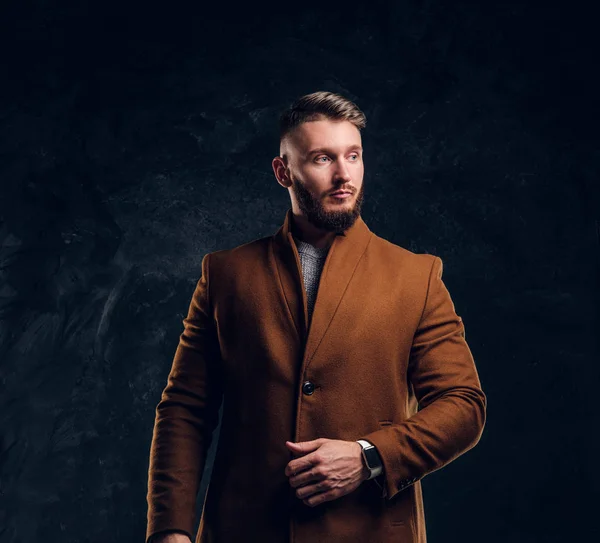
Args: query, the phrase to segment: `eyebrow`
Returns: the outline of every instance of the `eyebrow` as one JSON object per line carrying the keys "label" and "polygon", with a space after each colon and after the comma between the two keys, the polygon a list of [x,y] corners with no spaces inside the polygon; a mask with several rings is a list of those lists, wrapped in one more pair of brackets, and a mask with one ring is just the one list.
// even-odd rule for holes
{"label": "eyebrow", "polygon": [[[317,148],[312,150],[307,153],[307,156],[318,153],[331,153],[332,151],[331,149],[324,147],[320,147],[322,148]],[[363,150],[361,146],[357,144],[348,147],[347,151],[356,150],[362,151]]]}

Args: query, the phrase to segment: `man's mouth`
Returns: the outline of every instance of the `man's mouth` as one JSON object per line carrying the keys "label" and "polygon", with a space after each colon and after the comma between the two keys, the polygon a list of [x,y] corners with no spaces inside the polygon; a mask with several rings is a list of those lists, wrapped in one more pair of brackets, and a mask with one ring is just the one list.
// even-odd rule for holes
{"label": "man's mouth", "polygon": [[337,191],[333,193],[330,193],[330,197],[331,196],[337,199],[344,199],[349,197],[353,194],[349,191]]}

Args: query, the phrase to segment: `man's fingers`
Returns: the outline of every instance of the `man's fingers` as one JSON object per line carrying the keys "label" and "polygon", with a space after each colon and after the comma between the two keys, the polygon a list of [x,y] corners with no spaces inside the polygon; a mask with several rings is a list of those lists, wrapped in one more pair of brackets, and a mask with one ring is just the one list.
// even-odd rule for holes
{"label": "man's fingers", "polygon": [[307,498],[303,499],[303,503],[308,506],[313,507],[325,502],[335,500],[338,496],[334,489],[314,494]]}
{"label": "man's fingers", "polygon": [[308,457],[304,457],[300,459],[295,459],[289,463],[286,467],[285,473],[289,476],[300,473],[308,469],[312,468],[315,464],[314,457],[310,456]]}
{"label": "man's fingers", "polygon": [[314,481],[320,481],[326,478],[325,476],[313,470],[306,470],[301,473],[290,478],[290,483],[292,487],[296,488]]}
{"label": "man's fingers", "polygon": [[331,490],[328,485],[324,481],[320,480],[312,484],[308,484],[304,486],[300,486],[296,491],[296,496],[301,499],[306,499],[316,494],[322,493]]}

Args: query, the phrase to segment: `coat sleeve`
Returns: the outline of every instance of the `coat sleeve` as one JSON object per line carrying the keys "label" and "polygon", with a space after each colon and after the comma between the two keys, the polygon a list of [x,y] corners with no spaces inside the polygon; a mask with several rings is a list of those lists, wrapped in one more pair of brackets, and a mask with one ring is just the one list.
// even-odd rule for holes
{"label": "coat sleeve", "polygon": [[180,336],[165,389],[157,406],[149,460],[147,500],[148,504],[146,541],[159,531],[174,530],[186,533],[194,541],[195,504],[208,450],[217,424],[223,393],[219,346],[209,298],[209,253],[202,259],[202,274],[196,285],[189,307],[187,316],[183,321],[184,329]]}
{"label": "coat sleeve", "polygon": [[362,437],[375,445],[382,459],[385,472],[376,479],[382,491],[380,496],[390,499],[400,491],[432,472],[444,466],[476,445],[481,436],[486,419],[487,399],[482,389],[472,354],[465,340],[465,330],[461,317],[457,315],[449,293],[442,280],[443,260],[435,256],[430,271],[426,299],[421,318],[413,339],[408,366],[408,380],[419,403],[419,411],[401,423],[393,424]]}

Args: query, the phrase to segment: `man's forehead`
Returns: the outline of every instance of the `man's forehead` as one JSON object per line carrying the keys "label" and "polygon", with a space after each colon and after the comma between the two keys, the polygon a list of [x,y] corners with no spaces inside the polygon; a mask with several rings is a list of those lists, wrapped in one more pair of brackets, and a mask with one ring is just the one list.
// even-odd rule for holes
{"label": "man's forehead", "polygon": [[348,121],[310,121],[302,124],[297,127],[288,135],[293,146],[302,154],[311,154],[319,151],[342,152],[352,149],[362,149],[360,132],[353,124]]}

